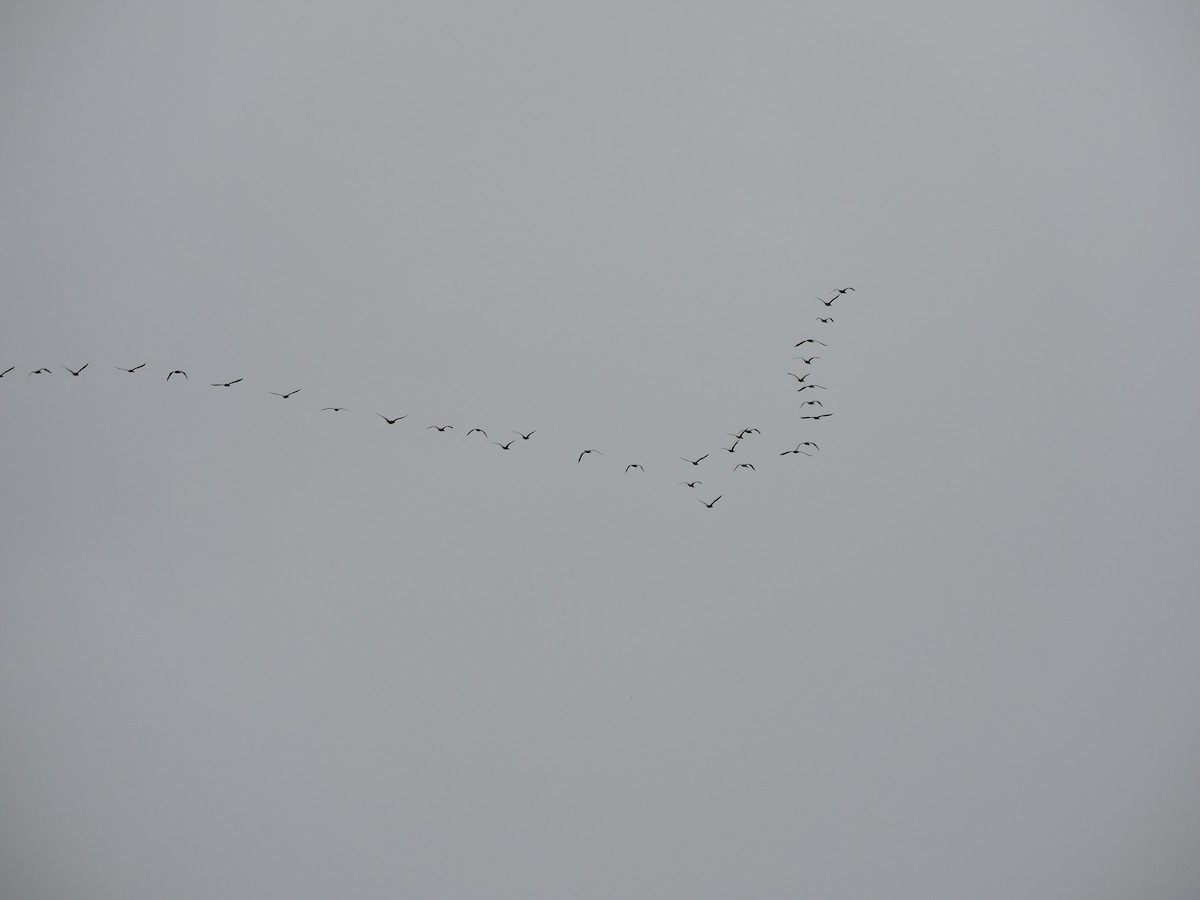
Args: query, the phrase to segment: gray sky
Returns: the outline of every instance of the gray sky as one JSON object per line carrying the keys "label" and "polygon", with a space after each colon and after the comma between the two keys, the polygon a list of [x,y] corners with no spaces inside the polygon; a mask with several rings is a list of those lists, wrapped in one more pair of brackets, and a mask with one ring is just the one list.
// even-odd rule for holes
{"label": "gray sky", "polygon": [[[0,495],[0,885],[13,898],[744,898],[1045,900],[1197,897],[1200,820],[1196,408],[1200,218],[1199,13],[1192,3],[635,4],[10,2],[0,6],[0,353],[5,472]],[[811,370],[829,390],[794,393],[794,342],[826,339]],[[817,393],[834,418],[800,423],[798,402]],[[466,430],[477,425],[499,440],[537,428],[507,454]],[[825,326],[816,296],[850,284]],[[761,428],[731,455],[714,450],[744,426]],[[821,444],[814,458],[777,455],[804,439]]]}

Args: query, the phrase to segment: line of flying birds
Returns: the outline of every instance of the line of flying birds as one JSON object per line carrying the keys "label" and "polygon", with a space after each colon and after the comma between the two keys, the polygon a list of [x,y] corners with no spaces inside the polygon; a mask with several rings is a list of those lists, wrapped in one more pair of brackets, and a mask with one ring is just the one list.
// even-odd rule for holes
{"label": "line of flying birds", "polygon": [[[518,436],[505,441],[492,440],[483,428],[474,427],[466,432],[467,438],[476,433],[507,452],[518,440],[528,441],[537,433],[536,429],[525,432],[515,430],[511,433]],[[799,405],[802,412],[814,406],[821,411],[801,414],[799,420],[818,421],[834,416],[832,412],[826,411],[822,400],[806,399]],[[753,435],[761,435],[761,431],[751,426],[726,435],[734,439],[731,445],[713,449],[733,454],[741,444]],[[809,381],[812,373],[787,372],[799,384],[795,391],[827,390],[826,386]],[[779,451],[778,456],[801,455],[811,457],[815,455],[804,448],[820,451],[820,447],[813,441],[803,440],[790,449]],[[831,298],[816,297],[824,307],[831,308],[835,301],[847,293],[855,291],[853,287],[833,289]],[[680,456],[678,460],[697,468],[711,456],[711,451],[695,458]],[[828,343],[811,337],[796,342],[794,349],[812,345],[828,347]],[[407,414],[392,416],[376,413],[387,425],[394,425],[407,418]],[[210,383],[213,387],[230,388],[242,382],[242,377]],[[300,392],[300,387],[284,392],[267,391],[285,401]],[[582,463],[585,457],[593,454],[603,456],[603,452],[593,448],[581,450],[577,457],[577,463]],[[181,376],[183,380],[189,380],[188,373],[180,368],[168,371],[165,380],[169,382],[174,376]],[[27,381],[36,375],[52,375],[52,369],[40,366],[27,374]],[[115,366],[121,371],[134,375],[147,366],[145,362],[131,367]],[[62,369],[77,378],[90,364],[86,362],[75,370],[63,364]],[[430,424],[425,429],[443,433],[453,430],[453,425]],[[752,462],[741,462],[732,467],[735,473],[739,470],[758,471]],[[792,358],[809,366],[822,357],[801,355]],[[640,463],[632,462],[625,466],[624,473],[628,474],[633,470],[645,473],[645,468]],[[684,480],[677,485],[693,489],[705,482],[698,480]],[[695,498],[711,510],[724,494],[719,494],[710,501]],[[330,406],[320,409],[336,413],[351,412],[347,407]],[[823,325],[833,325],[833,316],[819,316],[814,320]],[[10,366],[0,373],[1,380],[15,370],[15,366]]]}

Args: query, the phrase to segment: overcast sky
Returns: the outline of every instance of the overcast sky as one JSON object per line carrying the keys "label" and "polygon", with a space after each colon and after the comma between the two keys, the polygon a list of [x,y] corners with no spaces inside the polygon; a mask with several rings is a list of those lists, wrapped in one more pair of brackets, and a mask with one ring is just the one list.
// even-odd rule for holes
{"label": "overcast sky", "polygon": [[[1200,253],[1200,10],[1190,2],[830,3],[106,2],[7,0],[0,7],[0,368],[16,367],[0,381],[0,894],[21,900],[540,898],[1186,900],[1200,895],[1200,701],[1197,420]],[[804,338],[819,338],[809,391],[796,392]],[[831,418],[801,422],[803,400],[820,399]],[[779,454],[808,439],[814,455]]]}

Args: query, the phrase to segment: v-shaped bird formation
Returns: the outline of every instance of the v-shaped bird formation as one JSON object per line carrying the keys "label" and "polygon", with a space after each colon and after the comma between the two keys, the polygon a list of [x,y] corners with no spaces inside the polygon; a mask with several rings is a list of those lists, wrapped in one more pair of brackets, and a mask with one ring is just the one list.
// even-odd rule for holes
{"label": "v-shaped bird formation", "polygon": [[[730,446],[713,447],[700,454],[678,455],[679,462],[667,462],[662,468],[684,464],[699,469],[715,450],[745,456],[740,446],[754,436],[761,436],[761,431],[753,426],[726,434],[734,440]],[[830,418],[835,414],[826,409],[824,401],[807,399],[811,395],[805,394],[799,410],[798,421],[817,422]],[[491,444],[507,452],[519,441],[523,444],[537,434],[537,428],[527,431],[511,430],[516,437],[505,442],[489,440],[483,428],[473,427],[465,433],[469,437],[477,432]],[[800,455],[811,458],[815,455],[804,447],[820,452],[820,447],[812,440],[801,440],[792,447],[773,452],[779,457]],[[788,371],[787,375],[795,380],[794,393],[816,390],[829,390],[826,386],[809,381],[812,371],[800,373]],[[849,286],[832,290],[830,298],[815,297],[827,309],[856,289]],[[804,337],[793,345],[795,349],[813,344],[827,349],[831,344],[815,337]],[[579,451],[576,462],[581,465],[591,454],[603,458],[604,452],[594,447]],[[376,412],[376,416],[390,427],[407,418],[408,414],[389,416]],[[733,468],[734,473],[744,470],[751,474],[759,472],[753,461],[738,462]],[[625,476],[634,470],[643,475],[649,471],[639,462],[627,462],[623,468]],[[221,380],[209,383],[212,387],[232,388],[245,380],[239,377],[228,381]],[[28,371],[27,382],[35,375],[53,375],[52,368],[41,366]],[[430,424],[424,428],[444,434],[454,429],[453,424]],[[86,362],[77,368],[60,364],[72,377],[80,377],[88,366]],[[135,375],[148,364],[144,362],[131,367],[115,366],[119,371]],[[791,357],[809,367],[822,357],[813,355]],[[285,400],[300,392],[300,387],[284,392],[266,391]],[[710,511],[725,494],[721,493],[710,501],[696,497]],[[815,320],[825,330],[835,321],[829,316],[818,316]],[[187,381],[188,374],[180,369],[171,369],[166,376],[167,383],[177,374]],[[328,406],[319,410],[349,414],[350,409],[339,406]],[[705,482],[698,479],[677,483],[692,490]],[[0,372],[0,380],[17,367],[9,366]],[[807,410],[811,406],[821,407],[819,412]],[[822,329],[822,335],[830,333]]]}

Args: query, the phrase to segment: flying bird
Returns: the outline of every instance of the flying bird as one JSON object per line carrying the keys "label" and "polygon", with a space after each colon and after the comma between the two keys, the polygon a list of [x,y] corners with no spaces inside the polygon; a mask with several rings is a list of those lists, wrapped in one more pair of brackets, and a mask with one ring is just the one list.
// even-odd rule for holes
{"label": "flying bird", "polygon": [[813,373],[807,373],[803,376],[798,375],[790,372],[786,373],[793,377],[797,378],[798,382],[803,383]]}
{"label": "flying bird", "polygon": [[801,454],[806,455],[811,457],[813,454],[802,451],[798,449],[788,450],[783,451],[778,455]]}
{"label": "flying bird", "polygon": [[732,446],[728,448],[722,447],[717,449],[723,450],[731,453],[735,452],[736,447],[740,442],[741,438],[737,438],[734,442]]}
{"label": "flying bird", "polygon": [[818,340],[809,338],[801,341],[794,345],[794,347],[799,347],[805,344],[814,343],[827,347],[828,345]]}
{"label": "flying bird", "polygon": [[688,462],[694,466],[698,466],[699,462],[703,461],[710,454],[706,454],[701,457],[695,460],[680,457],[681,460]]}
{"label": "flying bird", "polygon": [[427,426],[427,430],[434,429],[444,433],[447,429],[451,429],[454,427],[451,425],[440,426],[434,425],[430,425],[432,426]]}
{"label": "flying bird", "polygon": [[186,381],[188,378],[187,373],[182,370],[172,370],[168,375],[166,380],[168,381],[174,374],[182,374]]}
{"label": "flying bird", "polygon": [[625,473],[627,474],[629,470],[635,468],[640,470],[644,472],[644,468],[639,464],[628,464],[625,469]]}
{"label": "flying bird", "polygon": [[698,481],[685,482],[678,483],[680,486],[685,485],[690,488],[694,488],[697,484],[701,484],[704,482]]}
{"label": "flying bird", "polygon": [[827,301],[823,299],[819,298],[823,304],[827,307],[831,307],[833,303],[837,298],[836,295],[835,297]]}
{"label": "flying bird", "polygon": [[832,413],[821,413],[823,414],[808,416],[800,416],[800,419],[815,420],[821,419],[827,417],[832,416]]}
{"label": "flying bird", "polygon": [[143,363],[131,368],[117,367],[120,370],[128,373],[132,373],[137,371],[145,366],[147,364]]}
{"label": "flying bird", "polygon": [[819,356],[815,356],[806,358],[801,356],[802,357],[795,357],[792,359],[799,359],[807,365],[811,365],[813,361],[820,358]]}
{"label": "flying bird", "polygon": [[820,451],[820,447],[813,442],[809,441],[805,441],[796,445],[797,450],[798,449],[803,446],[810,446]]}
{"label": "flying bird", "polygon": [[807,383],[796,389],[798,393],[799,392],[808,389],[827,389],[826,387],[815,383]]}
{"label": "flying bird", "polygon": [[287,399],[294,394],[300,391],[302,389],[295,389],[291,391],[286,393],[270,392],[269,393],[282,398],[286,400]]}
{"label": "flying bird", "polygon": [[816,320],[817,322],[829,324],[834,323],[834,319],[831,317],[817,317]]}
{"label": "flying bird", "polygon": [[406,418],[406,415],[398,416],[394,418],[389,418],[381,414],[376,414],[381,418],[388,424],[393,425],[400,420]]}
{"label": "flying bird", "polygon": [[89,365],[86,363],[77,370],[72,370],[63,364],[63,368],[69,372],[73,376],[78,377],[81,372]]}
{"label": "flying bird", "polygon": [[509,450],[511,446],[515,441],[515,438],[506,443],[494,442],[490,442],[498,446],[503,450]]}
{"label": "flying bird", "polygon": [[841,289],[834,289],[836,294],[841,295],[849,291],[855,291],[854,287],[846,287]]}
{"label": "flying bird", "polygon": [[699,498],[695,498],[700,502],[706,506],[707,508],[712,509],[715,504],[723,495],[719,495],[710,502],[705,502]]}
{"label": "flying bird", "polygon": [[588,449],[581,452],[577,460],[577,463],[581,461],[584,455],[595,453],[602,455],[604,455],[599,451]]}
{"label": "flying bird", "polygon": [[810,405],[817,405],[823,407],[823,403],[818,400],[813,400],[811,401],[806,401],[800,404],[801,408]]}
{"label": "flying bird", "polygon": [[31,371],[27,377],[27,382],[33,374],[50,374],[52,373],[50,369],[43,367]]}
{"label": "flying bird", "polygon": [[473,433],[478,432],[482,434],[486,438],[488,437],[487,432],[480,428],[472,428],[467,432],[466,436],[469,436]]}
{"label": "flying bird", "polygon": [[338,407],[334,407],[330,407],[322,408],[322,411],[335,411],[333,412],[350,411],[346,408]]}
{"label": "flying bird", "polygon": [[752,471],[756,471],[755,466],[749,463],[742,463],[736,465],[734,471],[740,468],[748,468],[752,470]]}
{"label": "flying bird", "polygon": [[513,433],[519,435],[522,439],[527,440],[536,432],[536,428],[528,433],[522,433],[518,431],[514,431]]}
{"label": "flying bird", "polygon": [[217,386],[228,387],[240,382],[244,379],[243,378],[239,378],[232,381],[224,383],[211,383],[211,386]]}
{"label": "flying bird", "polygon": [[4,376],[15,369],[15,366],[10,366],[9,368],[0,373],[0,378],[4,377]]}

